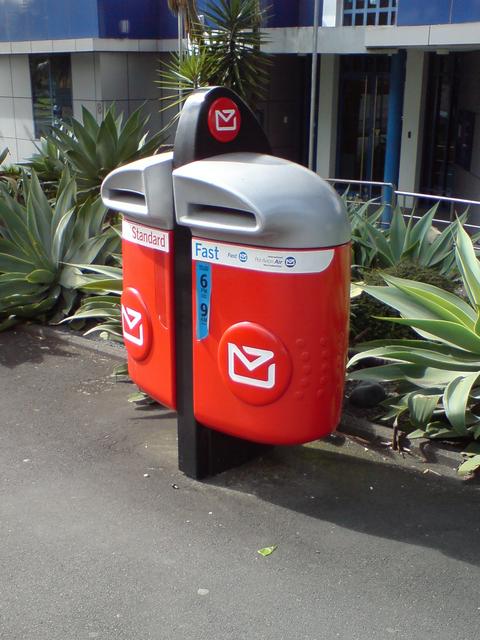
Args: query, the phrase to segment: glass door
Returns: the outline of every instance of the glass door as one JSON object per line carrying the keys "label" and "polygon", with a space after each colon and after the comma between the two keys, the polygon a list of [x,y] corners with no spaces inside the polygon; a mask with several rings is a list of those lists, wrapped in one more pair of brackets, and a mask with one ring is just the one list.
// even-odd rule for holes
{"label": "glass door", "polygon": [[429,77],[426,108],[425,112],[424,147],[421,192],[443,196],[452,196],[454,189],[455,154],[456,109],[458,54],[442,55],[431,54],[429,62]]}
{"label": "glass door", "polygon": [[[383,181],[386,143],[389,81],[389,61],[387,56],[346,56],[341,60],[338,134],[337,177],[368,182]],[[358,188],[359,195],[370,198],[380,195],[380,189],[366,184]]]}

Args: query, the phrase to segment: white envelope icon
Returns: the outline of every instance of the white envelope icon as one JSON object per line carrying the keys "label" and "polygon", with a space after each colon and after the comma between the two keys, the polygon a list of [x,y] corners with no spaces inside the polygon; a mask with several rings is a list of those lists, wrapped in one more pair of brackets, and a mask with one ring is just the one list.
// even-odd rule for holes
{"label": "white envelope icon", "polygon": [[[246,346],[239,347],[233,343],[228,343],[228,373],[231,380],[243,384],[259,388],[268,389],[272,389],[275,385],[275,379],[276,365],[273,363],[268,366],[267,375],[261,378],[243,375],[238,372],[238,365],[243,366],[248,372],[253,372],[274,358],[274,352],[267,350]],[[253,359],[247,357],[254,356]]]}
{"label": "white envelope icon", "polygon": [[122,315],[123,335],[125,340],[129,341],[138,346],[143,346],[144,339],[144,335],[142,319],[142,314],[139,312],[129,307],[125,307],[122,303],[121,311],[122,309]]}
{"label": "white envelope icon", "polygon": [[236,111],[233,109],[216,109],[215,112],[215,124],[217,131],[235,131],[237,128],[237,122]]}

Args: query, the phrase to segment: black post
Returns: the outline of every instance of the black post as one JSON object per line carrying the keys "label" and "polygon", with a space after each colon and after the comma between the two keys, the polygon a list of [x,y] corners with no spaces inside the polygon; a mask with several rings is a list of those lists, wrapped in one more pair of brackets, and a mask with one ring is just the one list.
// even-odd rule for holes
{"label": "black post", "polygon": [[175,230],[175,296],[176,318],[176,366],[178,429],[178,447],[179,469],[188,476],[197,479],[202,479],[239,465],[265,453],[270,447],[229,436],[207,428],[199,423],[194,417],[193,402],[192,294],[191,289],[192,277],[191,234],[188,228],[178,226]]}
{"label": "black post", "polygon": [[[179,469],[188,476],[197,479],[205,478],[244,463],[266,452],[270,447],[230,436],[208,428],[199,423],[194,416],[193,395],[193,375],[192,278],[191,231],[187,228],[176,225],[174,239],[176,342],[176,367]],[[227,89],[217,87],[199,90],[190,96],[185,105],[178,125],[174,149],[174,168],[210,156],[239,151],[270,153],[270,147],[263,131],[248,107],[237,95]],[[206,132],[206,122],[208,110],[213,101],[221,97],[233,97],[242,112],[242,135],[229,145],[216,142]]]}

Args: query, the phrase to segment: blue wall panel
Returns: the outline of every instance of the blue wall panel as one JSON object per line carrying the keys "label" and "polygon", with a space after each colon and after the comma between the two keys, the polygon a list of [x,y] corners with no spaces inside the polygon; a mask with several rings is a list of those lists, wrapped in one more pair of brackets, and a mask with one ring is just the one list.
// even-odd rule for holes
{"label": "blue wall panel", "polygon": [[177,24],[177,18],[174,16],[172,14],[168,8],[166,0],[161,0],[160,5],[159,15],[158,30],[158,38],[176,38],[178,33]]}
{"label": "blue wall panel", "polygon": [[397,23],[399,26],[412,25],[445,24],[452,23],[473,22],[480,21],[480,0],[432,0],[421,3],[416,0],[399,0]]}
{"label": "blue wall panel", "polygon": [[48,14],[46,17],[48,34],[51,39],[60,39],[65,38],[64,34],[66,29],[70,37],[72,26],[72,22],[69,16],[69,8],[67,3],[61,0],[49,0]]}
{"label": "blue wall panel", "polygon": [[[269,27],[284,27],[307,26],[313,25],[314,0],[264,0],[264,5],[270,8],[270,13],[272,16],[268,24]],[[323,0],[319,1],[319,25],[322,25]]]}
{"label": "blue wall panel", "polygon": [[268,27],[281,27],[294,26],[298,25],[298,15],[299,11],[298,6],[298,1],[294,0],[289,2],[285,2],[281,0],[272,0],[274,1],[263,0],[262,5],[268,8],[270,18],[268,21]]}
{"label": "blue wall panel", "polygon": [[[168,9],[166,0],[24,0],[20,3],[16,0],[0,0],[0,41],[13,41],[80,38],[84,37],[131,38],[175,38],[177,31],[177,20]],[[128,32],[121,31],[128,24]]]}
{"label": "blue wall panel", "polygon": [[399,0],[398,4],[397,25],[401,26],[412,25],[421,25],[449,23],[450,19],[451,0],[431,0],[420,2],[417,0]]}
{"label": "blue wall panel", "polygon": [[[121,38],[175,38],[177,33],[177,19],[168,11],[167,0],[21,0],[0,0],[0,41],[59,39],[90,37]],[[302,26],[313,24],[313,14],[314,0],[262,0],[266,6],[270,5],[271,18],[267,26],[276,27]],[[206,0],[199,0],[200,12]],[[323,1],[320,4],[320,25]]]}
{"label": "blue wall panel", "polygon": [[21,4],[16,0],[0,0],[0,41],[11,41],[57,39],[77,38],[89,36],[94,37],[98,36],[97,0],[68,1],[64,0],[23,0]]}
{"label": "blue wall panel", "polygon": [[[303,12],[306,16],[306,19],[311,21],[304,24],[312,24],[311,17],[313,10],[313,4],[314,0],[260,0],[262,8],[267,9],[267,14],[270,18],[265,26],[270,27],[295,27],[299,25],[299,14]],[[197,4],[200,15],[204,7],[216,0],[197,0]]]}
{"label": "blue wall panel", "polygon": [[[314,4],[314,0],[299,0],[299,26],[312,26],[313,24]],[[319,4],[319,25],[322,26],[323,0]]]}
{"label": "blue wall panel", "polygon": [[453,23],[472,22],[480,21],[480,0],[453,0],[452,21]]}
{"label": "blue wall panel", "polygon": [[166,1],[162,2],[158,0],[98,0],[99,14],[100,36],[108,38],[119,38],[126,37],[134,39],[143,39],[176,37],[177,27],[177,20],[168,9]]}
{"label": "blue wall panel", "polygon": [[74,33],[76,38],[89,37],[96,37],[99,35],[98,16],[97,0],[85,0],[69,2],[64,1],[68,8],[68,12],[70,23],[70,28],[71,38]]}

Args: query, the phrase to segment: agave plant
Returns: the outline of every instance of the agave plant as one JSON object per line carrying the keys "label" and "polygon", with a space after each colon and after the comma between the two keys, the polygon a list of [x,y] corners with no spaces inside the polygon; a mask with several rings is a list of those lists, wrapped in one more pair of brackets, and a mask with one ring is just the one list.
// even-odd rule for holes
{"label": "agave plant", "polygon": [[349,216],[352,240],[352,268],[357,275],[357,279],[362,277],[362,269],[370,268],[373,264],[375,260],[377,252],[376,247],[372,247],[369,232],[372,228],[376,230],[378,223],[382,216],[384,210],[384,206],[376,206],[372,213],[371,209],[375,206],[375,201],[361,202],[352,201],[347,199],[348,193],[348,189],[342,196],[345,205]]}
{"label": "agave plant", "polygon": [[406,222],[402,209],[398,206],[393,213],[390,228],[381,228],[378,223],[383,212],[383,205],[374,212],[369,214],[372,202],[359,206],[354,203],[350,207],[350,217],[352,221],[355,266],[360,269],[375,267],[384,268],[393,266],[405,260],[409,260],[424,267],[437,269],[441,275],[450,276],[456,272],[455,257],[455,237],[458,226],[466,221],[468,212],[446,226],[442,232],[432,233],[432,223],[438,208],[437,203],[416,222],[411,215]]}
{"label": "agave plant", "polygon": [[81,200],[98,195],[101,184],[106,175],[117,167],[140,158],[154,154],[159,148],[163,139],[163,134],[157,132],[147,140],[149,116],[143,116],[141,108],[137,109],[124,123],[122,113],[117,118],[114,104],[107,111],[100,125],[86,108],[82,108],[82,122],[74,119],[57,127],[52,127],[51,133],[45,138],[39,150],[26,164],[32,168],[40,170],[40,179],[50,181],[59,169],[58,160],[62,163],[67,163],[78,184],[78,194]]}
{"label": "agave plant", "polygon": [[65,168],[60,181],[55,204],[51,206],[34,171],[30,178],[23,176],[25,204],[18,203],[5,189],[0,195],[0,330],[13,325],[23,319],[35,319],[56,321],[70,313],[78,298],[77,286],[81,272],[73,263],[105,263],[112,251],[118,250],[119,236],[110,226],[105,227],[104,221],[107,210],[99,199],[88,200],[79,206],[76,195],[76,182]]}
{"label": "agave plant", "polygon": [[77,281],[78,288],[89,295],[83,298],[79,308],[70,317],[65,318],[64,322],[93,321],[100,321],[88,330],[85,334],[100,333],[102,337],[118,342],[122,342],[121,306],[120,299],[123,283],[123,276],[120,255],[111,256],[118,266],[110,266],[86,264],[78,264],[74,265],[84,274]]}
{"label": "agave plant", "polygon": [[[122,268],[118,266],[83,265],[76,265],[84,273],[79,285],[86,294],[93,294],[83,299],[79,309],[71,316],[63,321],[76,324],[94,321],[99,323],[85,331],[85,335],[99,333],[100,337],[117,342],[123,342],[122,329],[120,296],[123,282]],[[143,407],[152,405],[156,402],[142,391],[139,390],[129,395],[128,401]],[[126,362],[115,367],[114,374],[117,378],[128,380],[128,367]],[[118,265],[122,264],[120,256],[113,256]]]}
{"label": "agave plant", "polygon": [[[458,225],[466,220],[467,212],[458,220],[448,224],[442,232],[436,230],[432,224],[438,205],[432,208],[417,222],[410,216],[405,218],[401,209],[397,207],[393,214],[391,227],[387,228],[379,224],[385,206],[374,207],[374,200],[366,203],[348,202],[352,231],[352,279],[370,285],[383,284],[382,275],[378,270],[383,270],[391,276],[419,281],[455,291],[459,276],[455,261],[455,236]],[[403,338],[412,333],[408,328],[395,325],[386,328],[382,322],[374,319],[378,316],[392,315],[392,311],[380,302],[364,294],[356,298],[352,303],[351,340],[355,343],[369,339],[384,338]]]}
{"label": "agave plant", "polygon": [[23,164],[35,172],[42,183],[43,189],[49,192],[49,196],[54,194],[58,186],[58,182],[65,166],[65,162],[62,158],[58,145],[50,138],[42,138],[37,146],[37,153],[31,158]]}
{"label": "agave plant", "polygon": [[5,164],[5,161],[8,157],[10,152],[8,148],[6,148],[2,151],[0,151],[0,184],[5,187],[6,187],[7,191],[17,199],[20,197],[21,173],[20,169],[14,165],[9,165]]}
{"label": "agave plant", "polygon": [[422,339],[367,342],[356,349],[360,351],[350,361],[349,366],[353,366],[368,358],[377,358],[387,363],[350,373],[350,379],[398,382],[401,386],[401,393],[389,401],[388,411],[384,417],[398,425],[399,418],[403,416],[409,429],[413,430],[409,437],[480,439],[480,268],[471,239],[460,225],[457,231],[455,257],[468,300],[433,286],[404,279],[385,276],[386,287],[364,287],[367,293],[396,310],[402,317],[384,319],[411,327]]}

